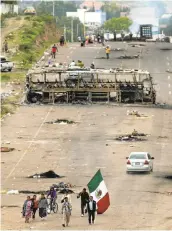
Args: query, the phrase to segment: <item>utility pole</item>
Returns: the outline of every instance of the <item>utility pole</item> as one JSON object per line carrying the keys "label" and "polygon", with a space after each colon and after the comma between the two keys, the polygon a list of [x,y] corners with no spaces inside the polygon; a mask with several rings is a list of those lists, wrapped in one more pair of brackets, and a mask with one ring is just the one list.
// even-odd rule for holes
{"label": "utility pole", "polygon": [[66,42],[66,26],[64,24],[64,38]]}
{"label": "utility pole", "polygon": [[79,35],[79,25],[77,23],[77,38]]}
{"label": "utility pole", "polygon": [[71,42],[73,42],[73,19],[72,17],[71,24]]}
{"label": "utility pole", "polygon": [[53,18],[55,15],[55,1],[53,0]]}

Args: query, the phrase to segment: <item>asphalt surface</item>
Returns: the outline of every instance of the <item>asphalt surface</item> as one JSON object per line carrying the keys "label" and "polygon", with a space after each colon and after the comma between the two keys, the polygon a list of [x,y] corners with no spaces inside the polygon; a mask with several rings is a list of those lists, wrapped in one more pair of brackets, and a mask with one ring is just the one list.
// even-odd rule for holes
{"label": "asphalt surface", "polygon": [[[63,181],[71,183],[77,187],[71,188],[76,192],[72,196],[72,204],[73,208],[70,229],[147,229],[151,230],[160,229],[170,230],[172,226],[171,203],[171,181],[165,177],[172,175],[171,165],[172,159],[171,151],[172,133],[172,111],[154,108],[140,108],[123,106],[103,105],[48,105],[41,106],[37,105],[21,106],[15,114],[5,119],[2,123],[2,145],[15,148],[14,152],[2,153],[2,189],[7,191],[12,189],[23,190],[47,190],[52,183]],[[165,72],[167,65],[167,57],[171,60],[171,53],[167,51],[160,52],[159,48],[160,44],[146,44],[143,57],[139,60],[121,60],[114,58],[120,56],[122,52],[112,52],[109,60],[94,59],[106,55],[101,45],[90,45],[82,49],[78,44],[73,44],[66,48],[61,48],[55,62],[71,61],[81,59],[88,67],[94,60],[96,67],[115,67],[121,65],[126,68],[144,68],[151,72],[164,72],[156,75],[155,81],[158,85],[158,100],[167,103],[171,102],[170,87],[171,76]],[[76,199],[76,195],[89,181],[100,167],[110,195],[111,205],[105,214],[96,217],[96,222],[94,226],[88,226],[87,216],[80,218],[80,201]],[[26,195],[22,194],[16,195],[9,195],[3,194],[2,199],[2,221],[2,229],[25,229],[42,230],[61,229],[62,219],[61,214],[51,214],[46,221],[41,222],[37,215],[36,220],[26,225],[20,214]],[[150,174],[126,174],[126,158],[131,151],[149,151],[154,158],[154,172]],[[130,133],[135,129],[148,135],[146,142],[115,142],[115,137],[121,134]],[[66,177],[61,179],[28,179],[27,176],[46,171],[53,169],[58,174]],[[57,125],[44,122],[65,118],[78,122],[72,125]],[[138,118],[133,116],[127,116],[127,110],[137,110],[147,116]],[[140,48],[129,48],[128,54],[137,54]],[[124,47],[126,43],[109,43],[113,47]],[[10,208],[11,204],[19,207]],[[60,199],[60,195],[58,200],[60,208]]]}

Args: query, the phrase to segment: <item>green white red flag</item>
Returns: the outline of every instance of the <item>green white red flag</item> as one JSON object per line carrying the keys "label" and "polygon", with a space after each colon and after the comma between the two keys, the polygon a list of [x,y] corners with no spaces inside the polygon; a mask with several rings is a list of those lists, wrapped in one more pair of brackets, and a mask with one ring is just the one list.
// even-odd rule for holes
{"label": "green white red flag", "polygon": [[97,171],[97,172],[87,185],[91,196],[93,196],[93,199],[97,202],[97,206],[98,208],[97,213],[100,214],[104,213],[108,208],[110,205],[110,200],[108,191],[106,186],[102,175],[100,170]]}

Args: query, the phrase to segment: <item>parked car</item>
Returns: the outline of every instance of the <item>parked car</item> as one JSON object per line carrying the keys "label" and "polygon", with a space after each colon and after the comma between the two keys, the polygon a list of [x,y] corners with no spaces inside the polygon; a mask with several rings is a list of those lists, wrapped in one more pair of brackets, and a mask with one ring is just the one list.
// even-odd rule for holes
{"label": "parked car", "polygon": [[130,157],[126,157],[127,161],[127,166],[126,164],[127,169],[127,173],[132,172],[152,172],[153,170],[153,161],[154,157],[150,157],[152,156],[147,152],[131,152],[129,156]]}
{"label": "parked car", "polygon": [[12,62],[8,61],[7,61],[5,57],[1,56],[0,59],[0,68],[1,72],[6,71],[11,71],[13,67],[14,66]]}

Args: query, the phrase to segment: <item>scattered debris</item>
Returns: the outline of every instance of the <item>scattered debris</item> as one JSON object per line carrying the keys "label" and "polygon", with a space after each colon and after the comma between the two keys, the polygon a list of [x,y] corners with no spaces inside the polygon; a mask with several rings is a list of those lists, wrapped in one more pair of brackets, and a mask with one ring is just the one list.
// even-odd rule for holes
{"label": "scattered debris", "polygon": [[1,208],[19,208],[21,206],[13,205],[6,205],[2,206],[1,204]]}
{"label": "scattered debris", "polygon": [[146,134],[142,133],[138,133],[134,128],[134,132],[133,130],[132,134],[128,134],[119,136],[115,138],[115,140],[122,141],[146,141],[146,139],[139,138],[139,137],[144,136],[146,136]]}
{"label": "scattered debris", "polygon": [[144,44],[129,44],[127,45],[134,46],[147,46]]}
{"label": "scattered debris", "polygon": [[66,194],[66,193],[70,194],[74,193],[74,191],[69,189],[63,189],[58,192],[58,193],[62,194]]}
{"label": "scattered debris", "polygon": [[19,193],[28,194],[40,194],[45,193],[43,194],[48,193],[48,189],[47,191],[41,190],[43,191],[32,191],[26,190],[22,190],[20,191],[19,192]]}
{"label": "scattered debris", "polygon": [[159,139],[167,139],[169,137],[165,136],[158,136]]}
{"label": "scattered debris", "polygon": [[11,190],[7,191],[7,193],[8,195],[13,194],[17,195],[18,193],[19,195],[19,191],[17,190]]}
{"label": "scattered debris", "polygon": [[64,176],[57,175],[54,171],[50,170],[50,171],[38,174],[37,173],[33,175],[28,177],[29,178],[61,178]]}
{"label": "scattered debris", "polygon": [[111,51],[125,51],[125,49],[123,48],[113,48],[115,49],[111,49]]}
{"label": "scattered debris", "polygon": [[135,59],[139,58],[139,55],[132,55],[134,56],[126,55],[122,55],[124,56],[119,56],[118,59]]}
{"label": "scattered debris", "polygon": [[138,117],[149,117],[143,114],[141,114],[137,111],[129,111],[128,109],[127,114],[128,115],[132,115]]}
{"label": "scattered debris", "polygon": [[105,57],[97,57],[94,59],[108,59]]}
{"label": "scattered debris", "polygon": [[160,48],[160,50],[165,51],[167,51],[172,50],[172,48]]}
{"label": "scattered debris", "polygon": [[1,147],[1,152],[10,152],[14,150],[15,150],[15,148],[3,147]]}
{"label": "scattered debris", "polygon": [[52,186],[57,189],[62,188],[71,188],[76,186],[74,185],[70,184],[72,183],[67,183],[61,182],[57,184],[53,184]]}
{"label": "scattered debris", "polygon": [[51,124],[58,124],[56,123],[61,124],[75,124],[75,122],[70,120],[64,119],[56,119],[58,120],[47,122],[44,123]]}

